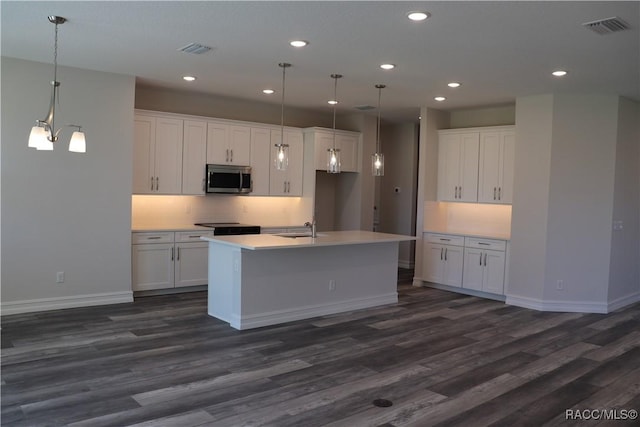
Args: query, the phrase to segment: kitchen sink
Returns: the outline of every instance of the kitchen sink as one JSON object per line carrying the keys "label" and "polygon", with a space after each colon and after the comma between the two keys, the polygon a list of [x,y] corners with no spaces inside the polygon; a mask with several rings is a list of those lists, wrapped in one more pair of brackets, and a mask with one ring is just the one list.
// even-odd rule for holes
{"label": "kitchen sink", "polygon": [[[273,234],[276,236],[288,238],[308,237],[312,237],[310,232],[282,232],[284,233],[279,233]],[[316,237],[323,237],[327,235],[323,233],[318,233],[317,232]]]}

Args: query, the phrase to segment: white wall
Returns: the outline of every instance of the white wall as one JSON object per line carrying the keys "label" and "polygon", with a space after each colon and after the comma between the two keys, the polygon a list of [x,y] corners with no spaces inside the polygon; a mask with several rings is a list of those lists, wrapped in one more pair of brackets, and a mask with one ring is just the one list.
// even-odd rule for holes
{"label": "white wall", "polygon": [[553,112],[553,95],[540,95],[518,98],[516,105],[516,144],[514,164],[516,172],[514,176],[514,194],[512,208],[510,268],[507,295],[540,300],[543,296],[543,284],[545,280],[546,256],[546,245],[552,136]]}
{"label": "white wall", "polygon": [[[134,77],[63,67],[59,67],[60,103],[56,111],[56,127],[68,123],[77,123],[83,126],[87,139],[87,154],[67,152],[72,129],[64,128],[54,151],[44,152],[27,148],[28,134],[36,119],[43,119],[47,114],[51,89],[52,65],[2,57],[2,148],[2,225],[2,313],[6,313],[131,300],[131,276],[130,245]],[[56,274],[65,271],[65,283],[56,283]]]}
{"label": "white wall", "polygon": [[515,105],[501,106],[478,108],[455,110],[450,113],[450,127],[454,128],[479,127],[486,126],[513,125],[515,122]]}
{"label": "white wall", "polygon": [[614,197],[613,206],[613,221],[622,221],[623,228],[618,230],[614,229],[612,233],[608,298],[608,303],[615,306],[620,300],[640,293],[640,159],[640,104],[620,97],[619,105],[618,128],[616,152]]}

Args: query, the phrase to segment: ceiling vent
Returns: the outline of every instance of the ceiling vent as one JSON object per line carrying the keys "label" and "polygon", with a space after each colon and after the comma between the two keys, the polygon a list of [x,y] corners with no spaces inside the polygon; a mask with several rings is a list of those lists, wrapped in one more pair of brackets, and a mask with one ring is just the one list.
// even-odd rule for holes
{"label": "ceiling vent", "polygon": [[212,50],[212,48],[201,44],[195,43],[191,43],[177,50],[180,51],[193,54],[202,54]]}
{"label": "ceiling vent", "polygon": [[629,25],[619,17],[613,17],[585,23],[581,24],[585,27],[597,33],[598,34],[603,35],[621,31],[629,29]]}
{"label": "ceiling vent", "polygon": [[355,106],[354,108],[361,111],[366,111],[371,110],[376,108],[374,106],[366,105],[358,105],[360,106]]}

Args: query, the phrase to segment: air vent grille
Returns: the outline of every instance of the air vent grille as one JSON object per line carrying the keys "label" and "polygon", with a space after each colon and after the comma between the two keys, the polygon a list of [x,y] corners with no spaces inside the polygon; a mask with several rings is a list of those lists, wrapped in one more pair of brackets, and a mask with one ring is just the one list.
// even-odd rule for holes
{"label": "air vent grille", "polygon": [[376,108],[374,106],[366,105],[357,105],[359,106],[355,106],[354,108],[361,111],[366,111],[371,110]]}
{"label": "air vent grille", "polygon": [[613,17],[585,23],[581,24],[585,27],[597,33],[598,34],[603,35],[621,31],[629,29],[628,25],[625,21],[618,17]]}
{"label": "air vent grille", "polygon": [[212,50],[212,48],[198,43],[191,43],[177,50],[179,50],[180,51],[193,54],[202,54]]}

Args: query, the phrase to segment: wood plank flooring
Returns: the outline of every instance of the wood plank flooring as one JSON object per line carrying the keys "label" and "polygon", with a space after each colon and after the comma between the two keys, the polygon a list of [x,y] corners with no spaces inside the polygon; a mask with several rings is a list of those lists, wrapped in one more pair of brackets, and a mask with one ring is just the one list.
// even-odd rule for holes
{"label": "wood plank flooring", "polygon": [[[566,421],[566,409],[640,409],[640,303],[609,314],[544,313],[505,305],[499,302],[432,289],[411,287],[411,272],[400,273],[399,304],[239,332],[206,314],[206,292],[138,298],[134,303],[7,316],[2,317],[1,426],[275,426],[483,426],[640,425],[640,421]],[[371,403],[377,398],[392,400],[392,407],[377,407]]]}

